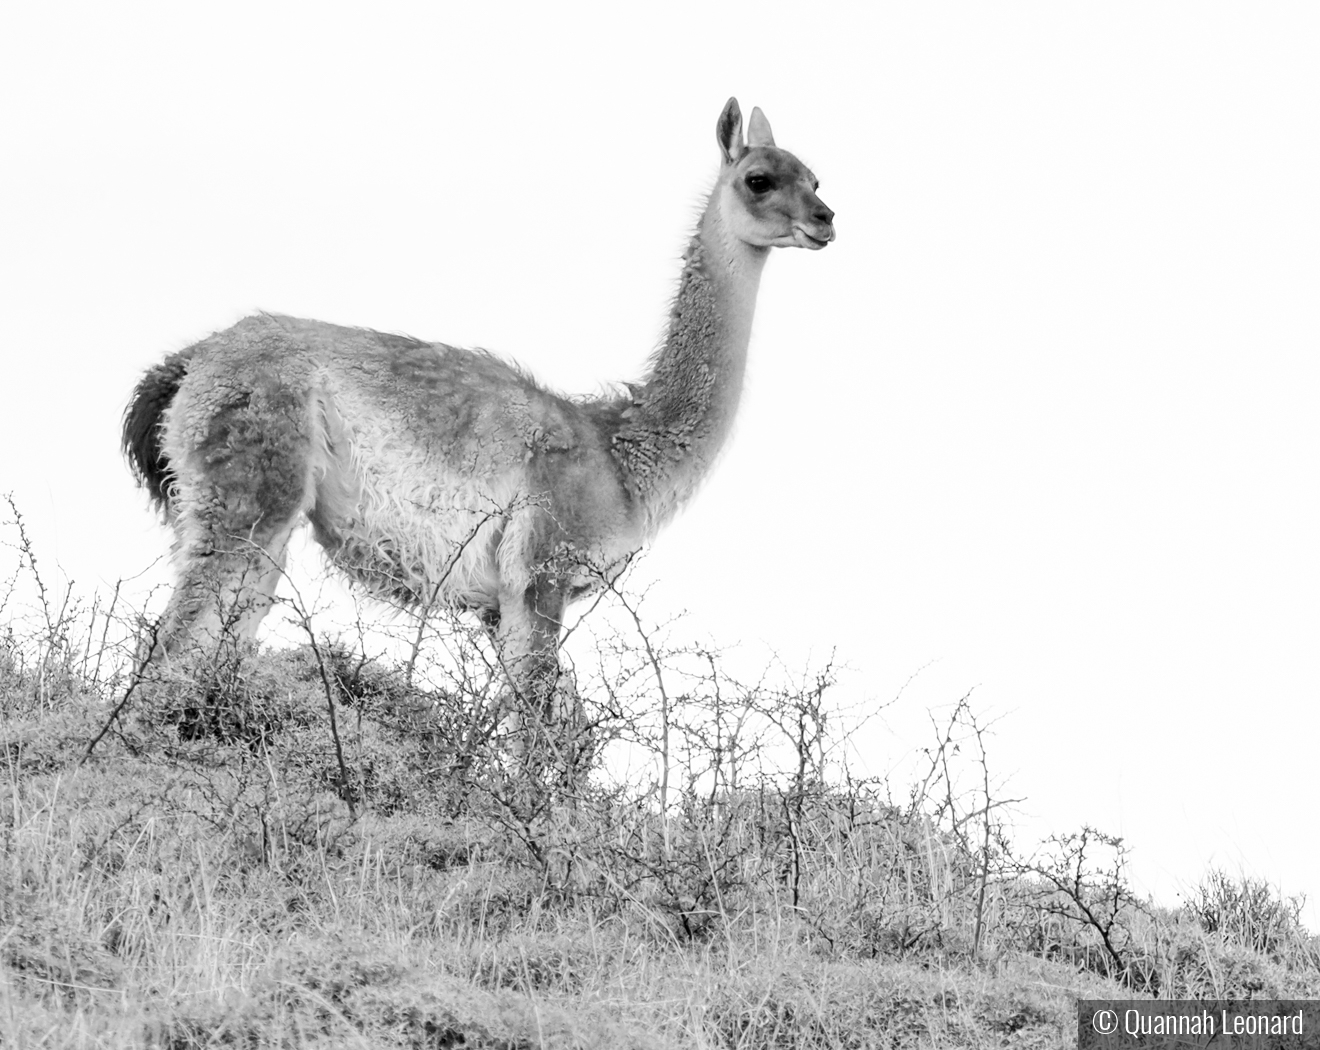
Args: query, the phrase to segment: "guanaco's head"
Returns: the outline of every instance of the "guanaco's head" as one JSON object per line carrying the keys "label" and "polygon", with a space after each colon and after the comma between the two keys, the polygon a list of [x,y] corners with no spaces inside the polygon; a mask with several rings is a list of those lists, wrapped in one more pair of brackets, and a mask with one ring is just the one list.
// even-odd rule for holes
{"label": "guanaco's head", "polygon": [[836,237],[833,222],[834,213],[815,194],[820,182],[808,168],[791,153],[776,147],[768,121],[758,107],[752,111],[744,143],[741,110],[735,97],[729,99],[717,122],[717,138],[723,158],[719,187],[725,220],[741,240],[756,247],[795,246],[816,250],[823,248]]}

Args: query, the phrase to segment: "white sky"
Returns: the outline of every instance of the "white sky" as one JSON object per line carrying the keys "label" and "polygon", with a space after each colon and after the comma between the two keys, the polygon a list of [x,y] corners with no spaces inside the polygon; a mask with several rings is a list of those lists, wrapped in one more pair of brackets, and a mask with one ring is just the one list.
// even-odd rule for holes
{"label": "white sky", "polygon": [[877,773],[901,772],[930,737],[924,708],[948,706],[974,685],[980,712],[1000,716],[990,754],[1020,806],[1021,841],[1091,823],[1129,839],[1138,883],[1171,905],[1214,864],[1267,878],[1320,902],[1314,761],[1320,732],[1320,503],[1317,492],[1320,302],[1320,7],[1300,4],[697,4],[617,5],[371,5],[351,13],[328,5],[10,5],[0,20],[0,448],[0,491],[13,490],[46,554],[87,587],[138,572],[167,546],[117,455],[118,415],[142,368],[258,308],[493,348],[569,392],[636,377],[659,332],[692,216],[716,169],[715,119],[729,94],[766,110],[779,142],[816,169],[840,239],[824,252],[776,251],[762,286],[748,389],[734,442],[715,477],[649,558],[655,608],[687,608],[695,631],[780,652],[790,664],[835,647],[852,667],[839,699],[886,701],[932,660],[862,749]]}

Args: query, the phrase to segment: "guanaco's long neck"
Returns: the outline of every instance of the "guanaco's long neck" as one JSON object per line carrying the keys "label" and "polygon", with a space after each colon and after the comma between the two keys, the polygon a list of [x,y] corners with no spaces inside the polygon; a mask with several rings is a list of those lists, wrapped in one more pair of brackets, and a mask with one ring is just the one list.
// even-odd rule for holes
{"label": "guanaco's long neck", "polygon": [[676,512],[710,470],[731,429],[742,390],[752,322],[761,274],[769,249],[750,246],[736,237],[721,215],[717,185],[686,252],[680,282],[663,345],[653,357],[644,382],[632,388],[633,400],[614,436],[613,448],[630,490],[643,508],[647,533],[653,532]]}

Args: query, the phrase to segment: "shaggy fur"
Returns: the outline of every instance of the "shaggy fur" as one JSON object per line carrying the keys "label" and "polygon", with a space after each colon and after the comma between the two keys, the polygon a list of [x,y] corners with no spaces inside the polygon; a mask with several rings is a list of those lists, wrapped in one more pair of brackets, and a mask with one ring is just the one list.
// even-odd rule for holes
{"label": "shaggy fur", "polygon": [[573,401],[543,388],[524,372],[486,353],[315,321],[261,314],[168,357],[142,379],[125,413],[123,445],[138,478],[175,526],[181,574],[150,660],[230,630],[249,638],[272,600],[292,530],[307,519],[332,562],[373,594],[410,604],[441,602],[480,613],[516,678],[553,671],[564,605],[612,578],[693,493],[727,437],[739,398],[760,272],[771,245],[822,247],[833,238],[833,213],[815,196],[816,179],[795,157],[775,147],[764,116],[755,109],[744,146],[737,102],[731,99],[716,126],[724,165],[687,252],[665,342],[652,359],[647,377],[625,396]]}

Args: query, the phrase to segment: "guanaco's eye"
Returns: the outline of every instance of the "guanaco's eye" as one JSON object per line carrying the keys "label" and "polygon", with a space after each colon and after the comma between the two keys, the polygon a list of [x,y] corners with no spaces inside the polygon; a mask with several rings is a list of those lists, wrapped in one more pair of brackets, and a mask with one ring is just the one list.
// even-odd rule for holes
{"label": "guanaco's eye", "polygon": [[774,188],[774,180],[767,175],[754,173],[747,176],[745,180],[746,186],[754,193],[758,194],[767,192]]}

